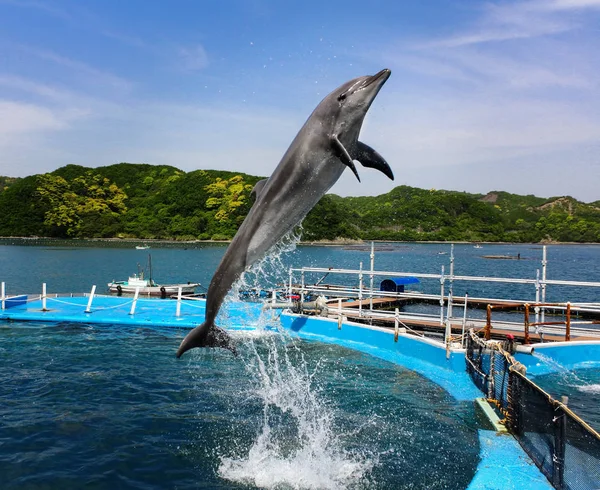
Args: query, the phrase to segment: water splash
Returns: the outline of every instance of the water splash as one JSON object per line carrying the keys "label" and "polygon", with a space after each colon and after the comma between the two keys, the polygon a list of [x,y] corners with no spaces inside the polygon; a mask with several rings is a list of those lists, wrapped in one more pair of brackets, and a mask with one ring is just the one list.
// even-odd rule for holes
{"label": "water splash", "polygon": [[596,384],[579,376],[575,370],[569,369],[561,364],[553,358],[535,351],[534,356],[539,359],[539,360],[553,369],[559,377],[561,384],[574,388],[582,392],[595,394],[600,392],[600,384]]}
{"label": "water splash", "polygon": [[576,386],[577,389],[585,393],[598,394],[600,394],[600,384],[584,384],[586,385],[582,385]]}
{"label": "water splash", "polygon": [[[311,369],[301,350],[287,332],[281,329],[274,335],[264,330],[267,324],[273,325],[270,315],[262,315],[254,332],[243,332],[245,348],[241,354],[250,385],[246,394],[260,405],[262,412],[258,430],[249,448],[242,449],[240,444],[236,444],[234,454],[220,455],[219,476],[229,480],[258,486],[263,488],[334,489],[348,488],[365,479],[376,463],[376,457],[343,449],[342,436],[334,431],[335,409],[315,381],[320,364]],[[274,284],[285,284],[290,276],[283,262],[283,254],[294,251],[300,239],[301,228],[297,228],[276,245],[264,259],[256,263],[238,280],[229,296],[230,301],[239,298],[239,291],[247,289],[261,289]]]}
{"label": "water splash", "polygon": [[220,477],[239,482],[248,483],[265,488],[328,489],[348,488],[365,478],[376,463],[375,456],[344,450],[341,435],[333,431],[335,410],[315,381],[320,365],[310,370],[302,352],[292,339],[278,335],[264,338],[260,345],[251,341],[246,367],[252,387],[251,391],[262,406],[262,422],[256,437],[247,453],[222,456],[219,471]]}

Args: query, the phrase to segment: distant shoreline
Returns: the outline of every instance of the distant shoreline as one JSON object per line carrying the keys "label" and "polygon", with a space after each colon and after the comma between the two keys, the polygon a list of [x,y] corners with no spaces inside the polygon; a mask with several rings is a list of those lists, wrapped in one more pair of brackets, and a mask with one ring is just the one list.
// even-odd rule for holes
{"label": "distant shoreline", "polygon": [[[337,239],[334,240],[301,241],[297,244],[303,246],[326,246],[330,247],[359,246],[367,246],[371,243],[379,244],[386,243],[411,244],[435,244],[444,245],[459,244],[474,245],[478,244],[483,245],[536,245],[540,246],[545,245],[600,245],[600,242],[559,242],[553,241],[531,242],[508,242],[496,241],[492,242],[480,241],[410,241]],[[0,244],[6,244],[5,242],[12,240],[18,240],[26,242],[46,241],[51,242],[69,242],[74,244],[92,242],[139,245],[166,244],[175,245],[230,244],[232,240],[189,240],[155,239],[115,238],[66,238],[44,237],[39,236],[33,237],[25,237],[11,236],[9,237],[0,237]]]}

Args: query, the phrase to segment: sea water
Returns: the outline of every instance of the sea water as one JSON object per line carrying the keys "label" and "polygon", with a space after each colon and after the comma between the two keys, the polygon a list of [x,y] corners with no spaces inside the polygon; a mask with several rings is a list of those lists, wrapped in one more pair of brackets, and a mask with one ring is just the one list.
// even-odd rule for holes
{"label": "sea water", "polygon": [[577,369],[568,369],[550,357],[536,352],[535,356],[543,363],[550,367],[554,371],[549,374],[535,376],[532,380],[554,398],[560,401],[562,397],[567,397],[568,407],[596,430],[600,431],[600,396],[600,368],[596,367]]}
{"label": "sea water", "polygon": [[[70,324],[46,325],[17,323],[0,324],[0,488],[383,488],[467,488],[479,461],[478,427],[471,403],[457,402],[438,386],[404,368],[340,347],[303,341],[263,329],[235,334],[240,356],[219,350],[193,350],[180,361],[173,355],[186,330]],[[82,291],[131,274],[138,263],[145,264],[147,252],[128,248],[67,247],[0,246],[0,280],[7,282],[8,293],[37,291],[45,281],[49,292]],[[254,286],[285,282],[288,266],[302,266],[368,268],[369,252],[335,247],[291,247],[285,255],[277,255],[271,265],[262,263],[247,275],[245,285]],[[151,248],[155,277],[160,282],[198,281],[208,284],[225,247],[175,247]],[[514,277],[535,276],[540,248],[523,246],[486,246],[486,253],[521,253],[521,261],[491,261],[481,258],[481,251],[464,244],[456,247],[456,273]],[[449,259],[436,253],[449,248],[446,244],[393,244],[391,250],[377,254],[375,269],[436,273]],[[553,269],[564,278],[590,280],[597,271],[597,247],[552,248],[549,255]],[[500,288],[499,297],[511,297],[516,291]],[[577,259],[581,274],[574,272],[573,256]],[[435,292],[439,285],[421,284]],[[226,308],[220,320],[226,328]],[[469,290],[470,295],[487,291]]]}
{"label": "sea water", "polygon": [[0,488],[362,488],[466,488],[473,475],[480,456],[472,404],[455,402],[445,391],[422,377],[403,368],[339,347],[307,342],[272,333],[239,333],[234,341],[241,347],[238,358],[220,349],[191,351],[180,361],[173,355],[184,332],[151,328],[67,324],[35,325],[14,323],[0,326],[0,369],[3,374],[0,391]]}

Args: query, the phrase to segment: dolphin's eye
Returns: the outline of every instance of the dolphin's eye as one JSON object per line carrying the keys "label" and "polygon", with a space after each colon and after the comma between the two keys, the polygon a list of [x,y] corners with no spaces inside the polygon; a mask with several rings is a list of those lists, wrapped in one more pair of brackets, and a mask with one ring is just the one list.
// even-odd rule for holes
{"label": "dolphin's eye", "polygon": [[347,96],[346,92],[345,92],[340,95],[339,95],[337,100],[340,101],[345,100],[345,99]]}

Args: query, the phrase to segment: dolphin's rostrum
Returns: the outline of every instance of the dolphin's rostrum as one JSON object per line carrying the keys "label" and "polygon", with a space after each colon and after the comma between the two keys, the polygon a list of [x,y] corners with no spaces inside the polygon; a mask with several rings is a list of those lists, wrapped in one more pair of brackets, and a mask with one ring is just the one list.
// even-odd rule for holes
{"label": "dolphin's rostrum", "polygon": [[393,180],[393,174],[388,164],[376,151],[358,140],[364,118],[378,92],[391,74],[390,70],[384,69],[375,75],[359,77],[344,84],[325,97],[313,112],[295,138],[270,178],[258,182],[253,190],[256,201],[229,246],[211,281],[207,294],[205,322],[187,334],[177,352],[177,358],[188,350],[198,347],[223,347],[235,351],[226,332],[216,326],[214,322],[221,305],[232,285],[248,267],[265,256],[268,250],[301,221],[338,179],[347,166],[360,179],[353,161],[359,161],[363,166],[377,169]]}

